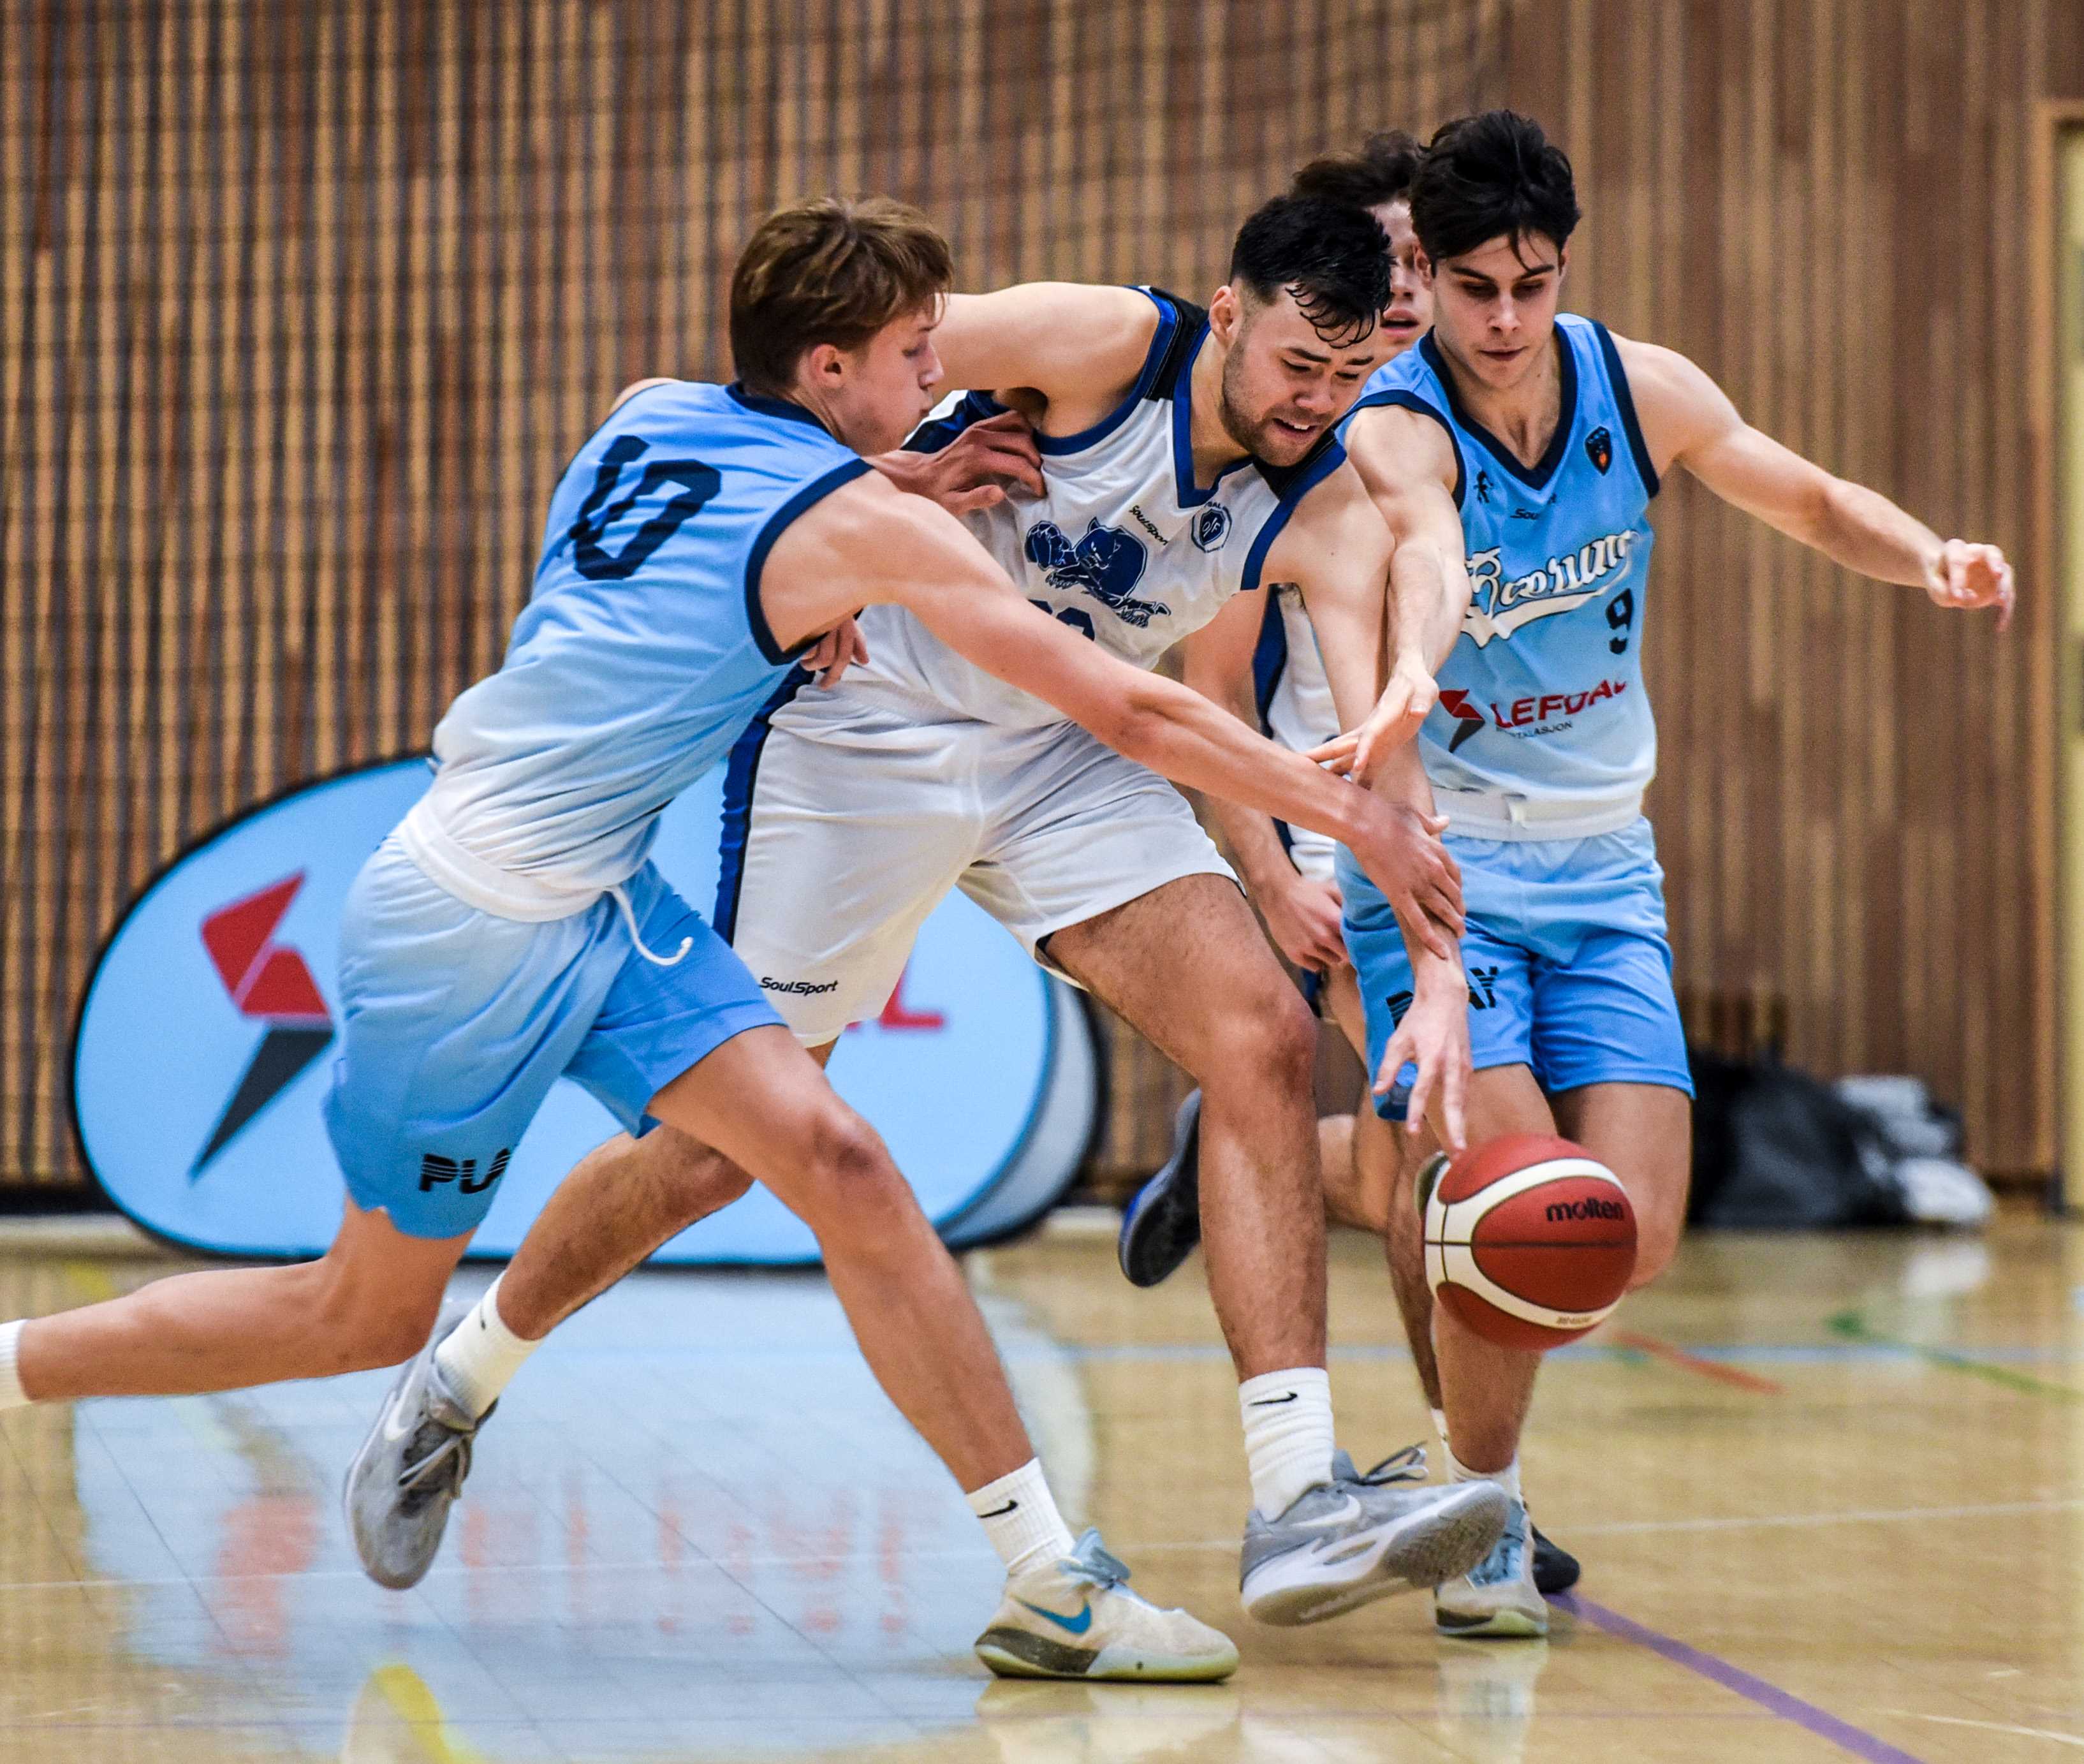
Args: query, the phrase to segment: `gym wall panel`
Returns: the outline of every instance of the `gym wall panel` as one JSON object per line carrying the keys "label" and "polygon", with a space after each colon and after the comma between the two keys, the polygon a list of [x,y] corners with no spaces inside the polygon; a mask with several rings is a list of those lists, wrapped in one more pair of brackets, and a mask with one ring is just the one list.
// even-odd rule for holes
{"label": "gym wall panel", "polygon": [[[2031,556],[2028,125],[2037,99],[2084,94],[2084,17],[2066,0],[1762,0],[1643,6],[1613,0],[1315,0],[1281,7],[1132,0],[812,0],[664,6],[544,0],[30,1],[0,41],[0,1182],[61,1193],[84,1182],[66,1128],[66,1038],[95,946],[156,866],[240,805],[307,777],[421,746],[447,699],[493,664],[527,587],[544,504],[559,467],[621,384],[643,375],[726,373],[721,296],[748,226],[777,199],[828,188],[895,191],[944,218],[971,286],[1047,275],[1214,287],[1237,218],[1305,155],[1389,123],[1423,130],[1469,107],[1507,101],[1540,114],[1576,156],[1587,218],[1573,249],[1572,304],[1695,356],[1764,426],[1931,520]],[[1790,1057],[1824,1070],[1908,1069],[1964,1111],[1972,1155],[1998,1170],[2046,1170],[2054,1151],[2052,596],[2029,577],[2010,635],[1849,577],[1715,504],[1680,477],[1662,498],[1649,664],[1666,740],[1654,802],[1669,876],[1679,980],[1697,1031],[1726,1042],[1781,1033]],[[1096,1177],[1115,1181],[1159,1156],[1179,1075],[1124,1032]]]}

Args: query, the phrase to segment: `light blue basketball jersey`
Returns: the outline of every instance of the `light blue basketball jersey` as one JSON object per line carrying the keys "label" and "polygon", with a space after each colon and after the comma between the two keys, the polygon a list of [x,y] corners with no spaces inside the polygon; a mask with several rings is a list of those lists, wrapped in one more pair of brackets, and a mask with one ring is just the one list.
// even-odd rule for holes
{"label": "light blue basketball jersey", "polygon": [[1460,638],[1438,675],[1442,697],[1418,736],[1427,774],[1441,787],[1589,804],[1639,793],[1655,772],[1656,734],[1641,672],[1643,615],[1653,535],[1646,511],[1658,486],[1620,359],[1605,327],[1579,316],[1559,315],[1562,412],[1552,444],[1531,469],[1460,407],[1433,335],[1375,374],[1357,409],[1391,403],[1420,411],[1445,427],[1457,454],[1456,488],[1474,596]]}
{"label": "light blue basketball jersey", "polygon": [[434,733],[437,780],[400,832],[416,863],[470,904],[514,918],[549,918],[573,911],[630,877],[646,859],[661,810],[722,757],[794,659],[776,643],[758,600],[761,566],[790,520],[868,467],[801,407],[718,385],[674,381],[633,396],[587,441],[565,471],[553,497],[531,600],[517,621],[502,668],[459,696]]}

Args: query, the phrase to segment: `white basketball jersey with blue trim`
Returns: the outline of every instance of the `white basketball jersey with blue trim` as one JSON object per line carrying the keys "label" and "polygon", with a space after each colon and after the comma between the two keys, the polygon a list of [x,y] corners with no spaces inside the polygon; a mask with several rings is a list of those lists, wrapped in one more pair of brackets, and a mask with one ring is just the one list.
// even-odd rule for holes
{"label": "white basketball jersey with blue trim", "polygon": [[1655,773],[1656,732],[1641,668],[1645,596],[1653,539],[1646,511],[1658,486],[1619,357],[1603,325],[1576,315],[1558,315],[1562,408],[1557,432],[1543,459],[1530,469],[1460,407],[1433,334],[1374,375],[1358,410],[1389,403],[1411,408],[1441,423],[1455,445],[1458,463],[1457,491],[1474,594],[1461,635],[1438,676],[1442,697],[1418,736],[1426,770],[1436,787],[1588,804],[1639,794]]}
{"label": "white basketball jersey with blue trim", "polygon": [[400,832],[410,854],[438,881],[472,903],[522,919],[561,917],[628,879],[646,859],[661,810],[723,755],[794,662],[769,631],[758,596],[762,564],[784,528],[825,494],[867,470],[866,464],[798,406],[715,385],[674,381],[633,396],[582,447],[553,493],[532,598],[517,621],[502,668],[459,696],[435,731],[436,779]]}
{"label": "white basketball jersey with blue trim", "polygon": [[[1208,334],[1205,312],[1161,290],[1144,289],[1159,309],[1158,328],[1137,382],[1120,405],[1099,424],[1070,437],[1038,437],[1046,491],[1039,499],[1019,494],[964,520],[1029,599],[1044,611],[1139,668],[1151,668],[1172,645],[1207,623],[1234,593],[1257,588],[1265,556],[1298,502],[1345,457],[1331,436],[1300,464],[1283,470],[1246,459],[1226,469],[1212,487],[1196,488],[1191,447],[1191,371]],[[894,687],[976,719],[1017,727],[1062,721],[1061,712],[964,661],[900,608],[870,607],[860,619],[870,660],[851,672],[837,690]],[[945,400],[908,444],[934,451],[1002,407],[975,391]]]}

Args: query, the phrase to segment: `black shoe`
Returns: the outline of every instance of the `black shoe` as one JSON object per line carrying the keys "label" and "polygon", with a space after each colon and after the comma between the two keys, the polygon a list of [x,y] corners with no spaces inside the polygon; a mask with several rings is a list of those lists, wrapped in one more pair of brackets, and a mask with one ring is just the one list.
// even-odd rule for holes
{"label": "black shoe", "polygon": [[1199,1241],[1201,1231],[1198,1206],[1198,1127],[1201,1094],[1197,1089],[1187,1095],[1176,1113],[1171,1152],[1168,1160],[1137,1190],[1125,1210],[1118,1240],[1118,1261],[1131,1283],[1143,1287],[1156,1286],[1176,1270]]}
{"label": "black shoe", "polygon": [[1535,1527],[1533,1531],[1533,1576],[1537,1590],[1545,1597],[1564,1592],[1576,1584],[1580,1577],[1581,1566],[1578,1559],[1549,1540]]}

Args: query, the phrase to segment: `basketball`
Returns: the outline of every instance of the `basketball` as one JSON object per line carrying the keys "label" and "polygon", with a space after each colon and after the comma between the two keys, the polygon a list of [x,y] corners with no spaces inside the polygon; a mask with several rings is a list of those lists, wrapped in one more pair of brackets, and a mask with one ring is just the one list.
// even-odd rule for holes
{"label": "basketball", "polygon": [[1544,1135],[1516,1134],[1499,1138],[1462,1152],[1439,1176],[1425,1203],[1425,1260],[1428,1281],[1438,1301],[1473,1330],[1498,1346],[1541,1351],[1577,1338],[1605,1318],[1624,1295],[1637,1258],[1637,1226],[1628,1195],[1612,1172],[1569,1140]]}

